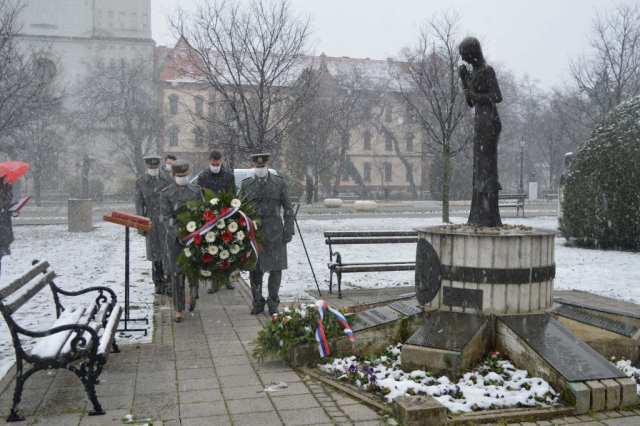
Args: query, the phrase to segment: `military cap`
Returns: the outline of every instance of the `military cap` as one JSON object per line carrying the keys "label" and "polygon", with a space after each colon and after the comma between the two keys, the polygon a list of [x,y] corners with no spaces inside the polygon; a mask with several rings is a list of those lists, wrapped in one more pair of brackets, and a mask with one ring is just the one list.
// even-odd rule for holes
{"label": "military cap", "polygon": [[172,163],[172,173],[177,176],[185,176],[189,175],[190,171],[189,164],[187,161],[183,160],[177,160]]}
{"label": "military cap", "polygon": [[262,154],[255,154],[251,155],[251,159],[253,164],[257,166],[266,166],[269,161],[270,154],[264,153]]}
{"label": "military cap", "polygon": [[162,158],[161,156],[155,155],[151,155],[143,157],[143,159],[148,168],[158,168],[160,165]]}

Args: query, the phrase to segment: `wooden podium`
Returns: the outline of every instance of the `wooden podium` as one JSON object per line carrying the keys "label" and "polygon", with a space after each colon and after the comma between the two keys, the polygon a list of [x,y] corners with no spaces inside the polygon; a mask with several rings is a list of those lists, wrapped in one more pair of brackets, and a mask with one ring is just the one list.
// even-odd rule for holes
{"label": "wooden podium", "polygon": [[150,219],[143,217],[114,210],[107,213],[103,216],[103,221],[114,223],[125,226],[125,297],[124,320],[124,328],[117,331],[138,332],[144,332],[145,336],[147,335],[147,329],[133,329],[128,327],[128,322],[144,321],[148,326],[148,317],[136,319],[130,318],[130,268],[129,228],[134,228],[141,231],[150,231],[152,224]]}

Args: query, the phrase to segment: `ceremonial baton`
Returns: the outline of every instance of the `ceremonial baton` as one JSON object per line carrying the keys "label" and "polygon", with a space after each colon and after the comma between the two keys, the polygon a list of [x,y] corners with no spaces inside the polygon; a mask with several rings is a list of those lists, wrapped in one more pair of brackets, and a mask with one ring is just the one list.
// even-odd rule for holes
{"label": "ceremonial baton", "polygon": [[295,211],[294,216],[294,221],[303,245],[304,250],[314,278],[315,283],[317,287],[319,294],[320,298],[322,296],[320,288],[309,256],[308,252],[297,221],[297,215],[300,205],[301,204],[298,204]]}

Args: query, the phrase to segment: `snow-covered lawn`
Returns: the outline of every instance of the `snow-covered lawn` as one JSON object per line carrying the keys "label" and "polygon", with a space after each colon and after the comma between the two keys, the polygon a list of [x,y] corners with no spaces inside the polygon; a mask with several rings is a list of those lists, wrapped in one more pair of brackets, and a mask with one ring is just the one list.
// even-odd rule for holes
{"label": "snow-covered lawn", "polygon": [[545,380],[537,377],[530,377],[527,371],[518,369],[498,352],[490,353],[486,360],[471,371],[466,373],[456,382],[445,376],[434,376],[422,370],[404,372],[401,368],[401,343],[396,346],[389,346],[384,353],[367,360],[358,360],[355,356],[336,359],[330,363],[318,365],[319,370],[334,376],[337,380],[349,382],[366,391],[382,396],[389,404],[397,397],[409,395],[431,395],[454,414],[485,410],[504,408],[546,406],[555,405],[558,400],[558,395]]}
{"label": "snow-covered lawn", "polygon": [[[582,290],[605,296],[640,304],[640,253],[634,253],[585,249],[565,246],[565,239],[557,236],[555,256],[556,268],[555,289],[560,290]],[[407,230],[422,226],[435,226],[441,224],[441,218],[380,218],[350,219],[346,216],[335,220],[298,220],[317,277],[323,291],[328,289],[329,275],[327,265],[329,261],[329,249],[322,234],[326,231]],[[314,281],[299,237],[295,236],[288,249],[289,269],[283,272],[281,296],[292,298],[305,291],[317,297]],[[415,244],[393,244],[391,245],[350,245],[334,246],[342,255],[343,262],[372,261],[410,261],[415,259]],[[354,286],[366,288],[379,288],[402,285],[414,285],[414,272],[391,272],[389,273],[359,273],[343,275],[343,288]],[[505,219],[505,223],[557,230],[557,217],[539,217],[533,218]],[[455,217],[451,219],[455,223],[465,223],[467,218]]]}
{"label": "snow-covered lawn", "polygon": [[[17,276],[29,269],[33,259],[47,260],[59,277],[54,281],[62,288],[68,290],[76,290],[98,285],[108,286],[116,292],[119,302],[124,303],[124,264],[125,228],[114,224],[98,223],[92,233],[67,233],[67,225],[35,226],[14,227],[15,240],[11,247],[12,255],[2,259],[2,275],[0,279],[0,286],[5,286]],[[130,237],[130,287],[131,317],[135,318],[147,316],[150,320],[149,328],[151,332],[145,337],[142,333],[133,333],[129,335],[117,337],[120,343],[151,341],[153,313],[154,287],[150,277],[150,262],[146,261],[145,241],[133,230]],[[20,309],[14,316],[20,324],[29,329],[40,330],[48,328],[54,322],[55,312],[50,290],[46,287]],[[0,320],[0,379],[14,363],[14,350],[8,328],[4,320]],[[94,299],[95,295],[78,296],[79,301],[87,302]],[[138,328],[143,323],[131,323],[129,327]],[[28,348],[32,344],[25,339]]]}

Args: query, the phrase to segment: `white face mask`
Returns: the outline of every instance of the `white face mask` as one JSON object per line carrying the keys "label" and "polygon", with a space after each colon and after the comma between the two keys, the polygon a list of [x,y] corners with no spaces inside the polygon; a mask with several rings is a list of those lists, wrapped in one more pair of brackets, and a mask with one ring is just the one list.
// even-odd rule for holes
{"label": "white face mask", "polygon": [[147,172],[150,176],[154,177],[157,177],[159,174],[159,169],[157,168],[149,168],[148,170],[147,168]]}
{"label": "white face mask", "polygon": [[266,167],[263,167],[259,168],[255,168],[255,173],[258,178],[265,178],[268,174],[268,168]]}
{"label": "white face mask", "polygon": [[171,164],[166,164],[165,167],[165,171],[169,173],[172,171],[172,167]]}
{"label": "white face mask", "polygon": [[219,173],[221,169],[221,166],[210,166],[210,170],[215,174]]}
{"label": "white face mask", "polygon": [[179,177],[175,177],[175,181],[177,185],[181,186],[185,186],[188,184],[189,180],[189,176],[181,176]]}

